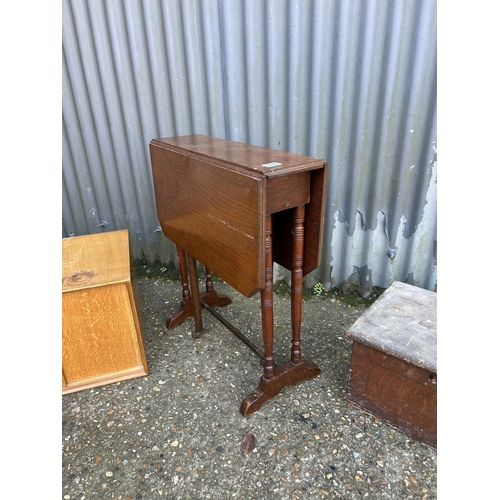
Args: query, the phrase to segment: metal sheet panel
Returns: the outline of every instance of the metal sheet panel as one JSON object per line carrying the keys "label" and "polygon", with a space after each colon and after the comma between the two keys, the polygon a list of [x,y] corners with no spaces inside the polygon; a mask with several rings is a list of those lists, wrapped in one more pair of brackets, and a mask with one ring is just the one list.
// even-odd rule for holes
{"label": "metal sheet panel", "polygon": [[100,1],[64,0],[62,12],[63,70],[63,237],[126,228],[130,230],[132,256],[167,262],[176,258],[173,246],[158,230],[148,145],[152,138],[199,133],[324,158],[330,164],[322,266],[308,280],[324,282],[326,287],[338,286],[351,277],[363,285],[387,287],[394,280],[406,281],[432,290],[436,284],[436,0],[411,0],[252,0],[104,0]]}

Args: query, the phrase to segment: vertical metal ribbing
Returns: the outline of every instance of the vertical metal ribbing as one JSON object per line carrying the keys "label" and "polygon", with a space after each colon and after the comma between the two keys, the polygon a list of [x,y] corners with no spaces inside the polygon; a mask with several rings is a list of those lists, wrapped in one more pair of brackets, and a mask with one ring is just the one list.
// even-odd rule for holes
{"label": "vertical metal ribbing", "polygon": [[[386,0],[338,2],[327,0],[257,0],[250,2],[215,0],[192,2],[174,0],[83,2],[66,0],[62,3],[63,81],[63,236],[129,228],[132,256],[175,261],[175,246],[158,232],[147,143],[153,138],[198,133],[324,158],[329,167],[320,280],[336,287],[365,267],[367,283],[384,287],[395,279],[406,281],[411,274],[414,283],[432,290],[436,282],[435,242],[436,236],[435,162],[436,134],[436,0]],[[387,258],[387,249],[398,246],[396,259]],[[100,225],[102,219],[109,223],[107,229]]]}

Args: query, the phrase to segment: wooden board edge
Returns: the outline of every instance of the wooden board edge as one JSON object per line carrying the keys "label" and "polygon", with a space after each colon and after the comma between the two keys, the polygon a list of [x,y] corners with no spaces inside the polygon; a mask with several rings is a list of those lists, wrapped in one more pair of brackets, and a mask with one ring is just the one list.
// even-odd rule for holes
{"label": "wooden board edge", "polygon": [[131,379],[146,376],[149,374],[148,368],[144,366],[136,366],[136,367],[125,370],[95,377],[91,379],[87,379],[80,381],[75,381],[68,384],[62,388],[62,395],[73,393],[79,391],[86,390]]}

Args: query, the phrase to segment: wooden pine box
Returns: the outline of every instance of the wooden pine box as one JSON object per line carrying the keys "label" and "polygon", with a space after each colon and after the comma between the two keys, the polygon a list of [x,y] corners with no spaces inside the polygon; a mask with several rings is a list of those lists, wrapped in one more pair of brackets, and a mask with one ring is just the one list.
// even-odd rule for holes
{"label": "wooden pine box", "polygon": [[378,417],[383,421],[399,429],[415,439],[437,448],[437,293],[399,282],[394,282],[377,300],[352,326],[347,333],[353,342],[349,391],[347,398],[353,405]]}
{"label": "wooden pine box", "polygon": [[62,239],[62,393],[66,394],[124,380],[147,375],[148,369],[142,339],[139,316],[134,293],[135,283],[132,273],[133,268],[130,260],[128,230],[103,233]]}

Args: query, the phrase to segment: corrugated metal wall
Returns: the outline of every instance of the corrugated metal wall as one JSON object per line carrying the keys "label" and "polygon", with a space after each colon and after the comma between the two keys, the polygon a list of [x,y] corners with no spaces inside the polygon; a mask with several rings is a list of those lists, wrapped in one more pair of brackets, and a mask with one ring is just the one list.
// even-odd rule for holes
{"label": "corrugated metal wall", "polygon": [[152,138],[198,133],[320,157],[330,164],[322,266],[310,279],[323,281],[328,289],[352,278],[363,285],[387,287],[394,280],[406,281],[431,290],[436,284],[436,0],[91,0],[63,0],[63,237],[129,228],[133,256],[166,262],[175,258],[174,246],[158,231],[148,146]]}

